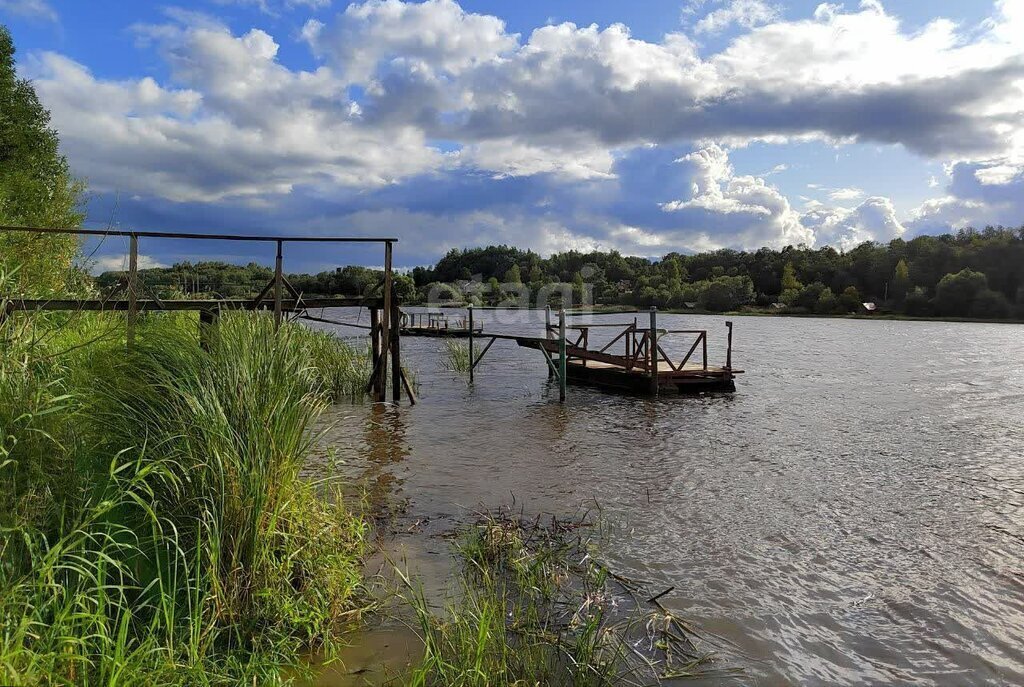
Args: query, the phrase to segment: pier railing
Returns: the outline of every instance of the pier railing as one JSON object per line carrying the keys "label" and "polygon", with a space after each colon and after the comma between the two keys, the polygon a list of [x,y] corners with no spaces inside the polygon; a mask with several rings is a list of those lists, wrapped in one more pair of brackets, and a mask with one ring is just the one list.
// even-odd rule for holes
{"label": "pier railing", "polygon": [[[375,400],[382,401],[386,398],[386,380],[390,355],[392,370],[392,398],[396,402],[400,401],[403,385],[413,402],[416,397],[400,365],[400,313],[393,287],[393,250],[396,238],[324,236],[288,236],[152,231],[134,231],[12,226],[0,226],[0,232],[37,234],[60,234],[102,238],[125,237],[129,239],[128,268],[123,278],[103,298],[47,299],[27,298],[20,294],[0,294],[0,319],[16,311],[110,311],[126,313],[126,339],[128,347],[133,346],[139,314],[146,311],[199,311],[201,331],[216,320],[222,310],[262,310],[272,308],[276,328],[280,326],[287,312],[313,320],[328,321],[308,314],[307,309],[366,305],[371,311],[371,342],[373,369],[367,388]],[[171,299],[161,298],[139,276],[139,244],[141,239],[179,239],[184,240],[272,243],[276,246],[274,275],[255,298]],[[307,298],[289,282],[283,271],[284,246],[291,243],[361,243],[384,244],[384,263],[381,298],[368,298],[362,295],[325,298]]]}
{"label": "pier railing", "polygon": [[[708,330],[655,330],[639,327],[638,322],[626,323],[606,323],[583,325],[571,325],[566,328],[577,332],[574,339],[570,337],[567,341],[569,357],[582,359],[584,365],[590,360],[620,365],[627,370],[638,369],[647,371],[658,370],[660,362],[665,362],[673,372],[683,370],[690,362],[699,347],[700,351],[699,363],[693,363],[706,371],[708,367]],[[691,345],[681,360],[676,363],[662,345],[662,341],[668,336],[689,335],[694,337]],[[599,349],[593,350],[589,348],[590,330],[596,328],[621,328],[621,331]],[[557,341],[558,336],[558,326],[546,325],[549,340]],[[730,332],[730,341],[726,367],[731,367],[731,321],[728,325]],[[622,345],[622,355],[618,353],[616,343]]]}

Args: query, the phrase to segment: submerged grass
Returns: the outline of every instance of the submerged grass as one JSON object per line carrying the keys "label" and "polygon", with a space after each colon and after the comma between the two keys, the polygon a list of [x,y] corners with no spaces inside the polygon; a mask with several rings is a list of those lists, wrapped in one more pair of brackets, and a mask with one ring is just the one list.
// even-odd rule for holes
{"label": "submerged grass", "polygon": [[404,577],[418,621],[418,629],[425,646],[425,658],[408,680],[412,686],[505,687],[539,685],[583,687],[654,684],[678,679],[733,674],[712,668],[713,653],[698,648],[699,634],[636,583],[614,573],[596,560],[585,520],[526,521],[505,511],[487,514],[462,538],[458,552],[464,564],[456,597],[440,617],[433,612],[420,589]]}
{"label": "submerged grass", "polygon": [[[462,373],[468,373],[470,368],[471,360],[469,348],[468,344],[459,340],[453,339],[445,339],[442,354],[442,364],[444,368],[450,371]],[[478,357],[480,353],[479,347],[474,344],[473,349],[473,353],[474,357]]]}
{"label": "submerged grass", "polygon": [[0,657],[0,684],[276,684],[304,646],[329,653],[339,640],[339,621],[357,617],[365,606],[360,571],[366,537],[364,520],[345,509],[340,497],[328,500],[298,474],[312,444],[314,423],[330,401],[351,391],[357,364],[351,351],[299,326],[287,326],[277,333],[268,317],[241,315],[224,316],[209,340],[209,351],[201,350],[194,320],[173,316],[147,317],[139,329],[137,347],[125,354],[122,329],[104,316],[12,317],[0,324]]}

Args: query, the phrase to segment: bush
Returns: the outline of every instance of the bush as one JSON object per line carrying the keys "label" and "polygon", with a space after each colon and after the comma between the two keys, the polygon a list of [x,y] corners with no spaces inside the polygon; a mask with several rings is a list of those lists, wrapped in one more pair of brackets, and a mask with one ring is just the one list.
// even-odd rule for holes
{"label": "bush", "polygon": [[735,277],[721,276],[711,280],[698,283],[698,302],[701,308],[715,312],[721,312],[733,310],[750,303],[754,300],[754,293],[753,284],[750,278],[746,276]]}
{"label": "bush", "polygon": [[815,309],[821,294],[826,289],[825,285],[820,282],[814,282],[803,287],[798,293],[790,305],[811,311]]}
{"label": "bush", "polygon": [[851,313],[859,312],[862,306],[862,302],[861,295],[855,286],[848,286],[842,293],[839,298],[841,308],[844,312]]}
{"label": "bush", "polygon": [[926,317],[933,314],[933,309],[932,302],[922,290],[918,289],[907,294],[904,300],[903,306],[905,314],[917,317]]}
{"label": "bush", "polygon": [[839,301],[834,294],[831,289],[826,287],[820,293],[817,301],[814,307],[814,311],[819,314],[835,314],[839,308]]}
{"label": "bush", "polygon": [[1001,292],[986,289],[979,292],[975,297],[970,309],[970,316],[975,318],[988,319],[1007,319],[1010,315],[1010,304]]}
{"label": "bush", "polygon": [[946,316],[969,316],[972,305],[977,295],[988,288],[987,280],[984,274],[966,268],[955,274],[947,274],[938,282],[934,304],[938,314]]}

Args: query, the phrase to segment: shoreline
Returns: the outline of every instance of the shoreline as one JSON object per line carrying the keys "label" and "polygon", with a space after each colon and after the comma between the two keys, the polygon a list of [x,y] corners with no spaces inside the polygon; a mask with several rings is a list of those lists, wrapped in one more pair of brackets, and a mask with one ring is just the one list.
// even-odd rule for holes
{"label": "shoreline", "polygon": [[[1024,325],[1024,319],[1019,318],[1001,319],[946,316],[914,316],[896,313],[862,314],[821,314],[809,312],[793,312],[750,310],[715,312],[700,309],[660,308],[656,311],[661,314],[696,315],[740,317],[769,317],[823,319],[869,320],[922,322],[970,323]],[[567,310],[565,315],[572,316],[623,314],[642,314],[650,311],[635,306],[599,305],[585,311]],[[531,308],[488,306],[473,306],[474,311],[508,311],[543,312],[542,308]],[[466,310],[469,304],[436,305],[417,304],[408,304],[408,307]],[[553,307],[552,312],[557,312]]]}

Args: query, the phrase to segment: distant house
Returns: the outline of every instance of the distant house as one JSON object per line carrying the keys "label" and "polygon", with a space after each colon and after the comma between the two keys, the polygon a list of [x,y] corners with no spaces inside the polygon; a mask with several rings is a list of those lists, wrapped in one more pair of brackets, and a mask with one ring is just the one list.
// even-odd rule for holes
{"label": "distant house", "polygon": [[863,308],[866,312],[874,312],[878,309],[876,303],[872,302],[866,302],[861,304]]}
{"label": "distant house", "polygon": [[785,303],[777,302],[771,304],[771,308],[777,310],[781,310],[786,308],[787,307]]}
{"label": "distant house", "polygon": [[694,302],[684,302],[683,304],[686,309],[695,309],[698,303]]}

